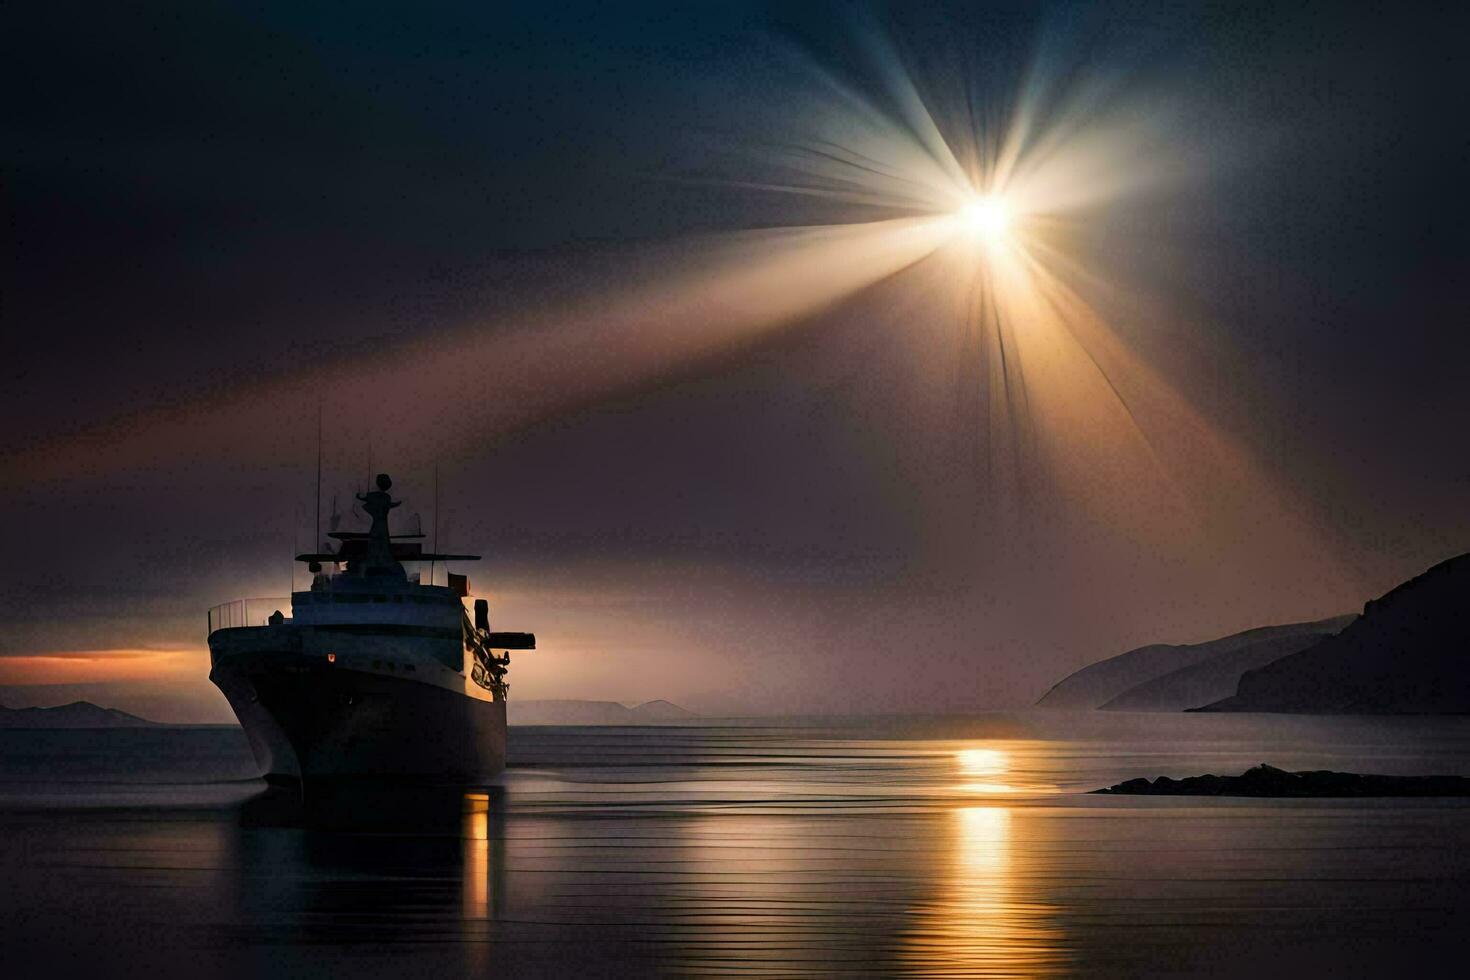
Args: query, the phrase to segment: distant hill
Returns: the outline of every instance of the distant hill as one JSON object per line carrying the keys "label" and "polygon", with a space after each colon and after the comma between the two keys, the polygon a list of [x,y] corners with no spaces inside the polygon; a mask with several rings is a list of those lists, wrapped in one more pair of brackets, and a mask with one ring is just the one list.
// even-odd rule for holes
{"label": "distant hill", "polygon": [[538,700],[518,701],[513,699],[508,702],[508,723],[514,725],[647,725],[685,722],[697,718],[695,714],[666,700],[656,700],[630,707],[617,702],[577,700]]}
{"label": "distant hill", "polygon": [[1100,706],[1102,710],[1146,711],[1182,711],[1231,696],[1244,673],[1298,652],[1339,632],[1357,617],[1348,615],[1304,626],[1321,628],[1302,632],[1274,633],[1258,639],[1254,630],[1242,635],[1251,639],[1245,644],[1216,654],[1203,661],[1164,674],[1130,688],[1115,698]]}
{"label": "distant hill", "polygon": [[47,707],[34,707],[14,709],[0,706],[0,729],[93,728],[154,727],[160,724],[116,709],[104,708],[86,701],[77,701],[69,704]]}
{"label": "distant hill", "polygon": [[1198,710],[1318,713],[1470,713],[1470,590],[1470,553],[1443,562],[1365,605],[1363,615],[1339,633],[1304,650],[1243,674],[1236,693]]}
{"label": "distant hill", "polygon": [[[1260,662],[1257,658],[1274,654],[1279,657],[1298,650],[1343,627],[1353,617],[1347,616],[1318,621],[1261,627],[1206,642],[1182,645],[1157,644],[1141,647],[1082,668],[1057,683],[1037,703],[1040,707],[1086,709],[1107,707],[1114,710],[1176,710],[1196,706],[1231,690],[1239,673],[1229,674],[1237,660],[1242,664],[1241,670]],[[1168,682],[1164,678],[1217,659],[1222,658],[1217,668],[1201,670],[1198,674],[1184,674]],[[1155,680],[1160,682],[1157,688],[1125,700],[1124,695]],[[1206,692],[1197,701],[1183,702],[1187,692],[1197,688]],[[1177,708],[1163,707],[1167,704],[1178,704]]]}

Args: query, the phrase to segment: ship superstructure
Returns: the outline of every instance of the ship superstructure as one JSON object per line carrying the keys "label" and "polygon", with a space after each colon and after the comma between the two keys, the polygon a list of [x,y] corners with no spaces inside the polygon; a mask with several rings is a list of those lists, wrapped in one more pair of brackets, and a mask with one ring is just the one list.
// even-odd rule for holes
{"label": "ship superstructure", "polygon": [[484,598],[467,610],[468,582],[463,576],[448,575],[449,586],[426,584],[403,566],[477,560],[479,555],[425,553],[419,540],[423,533],[390,534],[388,514],[401,503],[390,498],[391,478],[379,474],[375,490],[357,496],[371,523],[367,531],[331,531],[338,549],[297,555],[313,575],[310,590],[291,593],[289,617],[275,600],[239,600],[213,608],[209,616],[210,677],[230,701],[265,776],[272,781],[302,781],[316,777],[389,776],[473,781],[493,777],[504,767],[509,651],[535,649],[534,634],[491,632]]}

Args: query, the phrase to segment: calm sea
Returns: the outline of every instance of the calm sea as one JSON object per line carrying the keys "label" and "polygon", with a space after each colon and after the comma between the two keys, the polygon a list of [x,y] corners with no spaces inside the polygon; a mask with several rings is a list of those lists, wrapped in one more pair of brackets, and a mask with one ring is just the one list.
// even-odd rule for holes
{"label": "calm sea", "polygon": [[596,976],[697,975],[1166,976],[1460,976],[1470,947],[1470,800],[1278,801],[1087,796],[1086,791],[1138,775],[1236,773],[1253,764],[1389,773],[1470,773],[1470,720],[1029,713],[936,719],[852,719],[802,725],[766,722],[669,728],[512,728],[512,766],[499,786],[431,793],[392,788],[323,794],[303,809],[292,797],[265,793],[237,728],[0,733],[0,976]]}

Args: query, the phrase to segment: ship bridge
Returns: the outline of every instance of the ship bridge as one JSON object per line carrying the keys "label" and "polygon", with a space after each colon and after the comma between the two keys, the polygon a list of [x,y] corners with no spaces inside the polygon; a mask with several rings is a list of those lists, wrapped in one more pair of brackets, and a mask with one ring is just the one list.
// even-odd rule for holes
{"label": "ship bridge", "polygon": [[[352,649],[380,651],[367,659],[369,665],[396,662],[381,655],[384,643],[397,644],[401,650],[416,649],[503,701],[509,688],[504,679],[510,651],[535,649],[534,634],[490,631],[487,599],[470,597],[468,577],[446,572],[448,585],[423,584],[420,573],[406,571],[404,565],[480,560],[478,555],[424,551],[421,532],[390,534],[388,514],[402,502],[390,499],[391,478],[380,473],[374,491],[357,495],[372,523],[367,531],[332,531],[327,534],[339,547],[294,556],[307,565],[313,577],[310,589],[291,593],[290,597],[242,599],[218,605],[209,611],[208,626],[212,647],[217,631],[244,628],[276,628],[298,632],[290,645],[303,650],[331,647],[332,663],[350,664]],[[355,638],[353,644],[339,641],[348,635]]]}

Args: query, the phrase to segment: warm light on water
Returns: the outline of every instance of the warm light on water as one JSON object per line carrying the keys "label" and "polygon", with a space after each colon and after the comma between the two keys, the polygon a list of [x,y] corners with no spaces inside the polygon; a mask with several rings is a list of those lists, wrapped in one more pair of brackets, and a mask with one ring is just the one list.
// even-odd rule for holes
{"label": "warm light on water", "polygon": [[955,755],[956,764],[964,781],[955,787],[959,792],[978,794],[1010,794],[1028,791],[1042,791],[1043,787],[1036,786],[1022,787],[1009,778],[1012,771],[1012,754],[1005,749],[991,746],[960,749]]}
{"label": "warm light on water", "polygon": [[[229,729],[0,733],[6,834],[0,836],[0,942],[40,963],[77,962],[73,924],[86,920],[100,976],[122,964],[147,975],[235,975],[267,960],[281,974],[360,973],[367,955],[393,976],[1085,976],[1224,975],[1424,975],[1428,955],[1462,956],[1470,938],[1446,926],[1463,914],[1470,871],[1470,826],[1463,801],[1166,799],[1093,796],[1082,791],[1138,774],[1238,771],[1264,759],[1288,768],[1470,771],[1465,719],[1272,719],[1228,715],[1143,718],[1106,713],[1061,737],[1054,714],[997,722],[981,718],[882,727],[512,728],[512,762],[502,788],[455,793],[442,817],[421,823],[410,793],[345,810],[379,824],[400,803],[412,819],[373,830],[305,828],[240,801],[259,792],[244,735]],[[965,796],[965,782],[1018,787],[1006,798]]]}
{"label": "warm light on water", "polygon": [[967,776],[996,776],[1007,772],[1009,759],[1006,753],[1001,750],[993,748],[971,748],[959,751],[956,757],[961,770]]}
{"label": "warm light on water", "polygon": [[1050,906],[1023,899],[1029,887],[1016,879],[1026,871],[1015,835],[1019,820],[1010,807],[974,806],[952,810],[945,824],[949,859],[941,898],[920,911],[920,925],[908,939],[906,955],[921,972],[949,976],[1039,976],[1053,974],[1063,961],[1058,932],[1050,920],[1055,911]]}
{"label": "warm light on water", "polygon": [[463,800],[463,820],[462,833],[464,856],[463,895],[463,915],[465,919],[485,919],[491,914],[489,832],[489,798],[486,794],[466,793]]}

